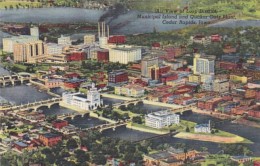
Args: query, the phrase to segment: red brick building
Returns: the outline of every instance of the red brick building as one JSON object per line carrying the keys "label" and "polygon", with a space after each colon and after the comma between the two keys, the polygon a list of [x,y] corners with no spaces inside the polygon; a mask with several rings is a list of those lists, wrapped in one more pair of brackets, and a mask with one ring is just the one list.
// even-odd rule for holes
{"label": "red brick building", "polygon": [[165,84],[167,83],[165,82],[176,80],[178,79],[178,74],[174,73],[170,73],[168,74],[162,74],[160,78],[160,81]]}
{"label": "red brick building", "polygon": [[155,49],[159,49],[161,47],[160,43],[156,42],[154,43],[152,43],[152,48]]}
{"label": "red brick building", "polygon": [[227,70],[233,70],[238,68],[238,64],[230,62],[222,61],[220,62],[219,63],[219,68],[221,68]]}
{"label": "red brick building", "polygon": [[101,50],[98,50],[97,53],[97,60],[101,62],[108,62],[109,60],[109,50],[105,49]]}
{"label": "red brick building", "polygon": [[221,36],[218,34],[214,34],[216,35],[211,35],[211,42],[220,42],[221,40]]}
{"label": "red brick building", "polygon": [[126,41],[126,36],[122,35],[116,35],[114,36],[110,36],[108,40],[108,43],[119,44],[124,44]]}
{"label": "red brick building", "polygon": [[22,142],[14,142],[14,146],[17,150],[21,151],[28,148],[28,145]]}
{"label": "red brick building", "polygon": [[235,53],[236,52],[236,48],[231,46],[232,45],[227,45],[223,48],[223,52],[228,54],[229,53]]}
{"label": "red brick building", "polygon": [[52,126],[55,128],[60,129],[66,126],[68,126],[68,122],[64,120],[58,120],[60,119],[56,120],[52,122]]}
{"label": "red brick building", "polygon": [[64,77],[67,78],[71,79],[75,78],[79,78],[81,76],[79,74],[75,73],[68,73],[67,75],[66,73]]}
{"label": "red brick building", "polygon": [[81,61],[86,59],[86,53],[84,52],[74,52],[67,55],[67,61]]}
{"label": "red brick building", "polygon": [[128,81],[128,73],[126,71],[122,70],[118,70],[116,71],[115,71],[108,73],[108,82],[111,83],[116,83],[114,84],[121,83],[127,83]]}
{"label": "red brick building", "polygon": [[68,89],[72,88],[76,88],[80,87],[80,85],[84,82],[86,81],[82,79],[72,79],[64,81],[64,85],[62,85],[66,88],[70,88]]}
{"label": "red brick building", "polygon": [[54,146],[58,143],[58,142],[62,140],[62,136],[57,134],[51,133],[48,133],[44,134],[40,134],[39,137],[39,141],[46,146],[51,146],[49,147]]}
{"label": "red brick building", "polygon": [[250,110],[249,112],[248,110],[248,115],[256,118],[260,118],[260,110]]}

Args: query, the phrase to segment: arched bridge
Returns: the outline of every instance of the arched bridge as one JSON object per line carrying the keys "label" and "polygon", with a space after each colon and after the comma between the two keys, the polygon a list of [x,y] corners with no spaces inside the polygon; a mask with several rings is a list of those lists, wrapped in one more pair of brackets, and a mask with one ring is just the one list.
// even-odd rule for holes
{"label": "arched bridge", "polygon": [[128,106],[126,105],[132,104],[136,105],[138,102],[142,102],[142,100],[132,100],[128,101],[125,101],[121,103],[117,103],[113,104],[114,109],[115,108],[118,108],[123,105]]}
{"label": "arched bridge", "polygon": [[84,129],[81,129],[84,131],[97,130],[101,132],[105,130],[112,129],[115,131],[116,128],[122,126],[126,126],[128,121],[122,121],[120,122],[107,124],[103,124],[96,126]]}
{"label": "arched bridge", "polygon": [[177,113],[182,113],[186,111],[191,110],[195,108],[196,108],[196,104],[191,104],[189,105],[183,106],[179,108],[177,108],[171,109],[172,112]]}
{"label": "arched bridge", "polygon": [[27,110],[34,109],[32,110],[37,111],[37,109],[43,106],[47,106],[49,109],[52,105],[57,104],[63,99],[59,98],[51,98],[53,99],[49,99],[35,102],[26,104],[18,105],[11,106],[7,107],[4,108],[4,111],[12,111],[23,110]]}

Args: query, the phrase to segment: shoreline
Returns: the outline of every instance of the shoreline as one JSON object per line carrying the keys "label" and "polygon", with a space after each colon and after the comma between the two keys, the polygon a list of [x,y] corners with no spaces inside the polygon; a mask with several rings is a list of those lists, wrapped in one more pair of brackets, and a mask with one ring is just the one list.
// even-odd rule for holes
{"label": "shoreline", "polygon": [[173,137],[183,139],[195,140],[208,142],[221,143],[227,144],[238,143],[242,143],[253,144],[253,142],[243,137],[230,133],[228,133],[234,136],[221,136],[212,134],[196,133],[180,132]]}

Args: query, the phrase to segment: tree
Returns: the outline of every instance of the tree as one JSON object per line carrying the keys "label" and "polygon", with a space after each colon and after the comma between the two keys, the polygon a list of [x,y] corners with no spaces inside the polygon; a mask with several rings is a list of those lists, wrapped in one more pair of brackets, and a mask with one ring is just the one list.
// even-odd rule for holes
{"label": "tree", "polygon": [[78,147],[77,141],[74,139],[70,139],[66,142],[68,143],[66,144],[68,149],[74,149]]}
{"label": "tree", "polygon": [[106,163],[106,159],[104,155],[100,153],[96,153],[98,154],[93,154],[92,157],[92,162],[98,165],[105,165]]}
{"label": "tree", "polygon": [[136,116],[132,118],[132,120],[133,122],[138,124],[142,124],[142,118],[140,116]]}
{"label": "tree", "polygon": [[75,152],[77,160],[79,163],[86,163],[84,162],[89,161],[90,157],[89,154],[88,154],[82,150],[76,150]]}
{"label": "tree", "polygon": [[121,111],[126,111],[127,109],[125,105],[121,105],[120,107],[119,105],[119,109],[123,110]]}
{"label": "tree", "polygon": [[189,127],[186,127],[186,132],[190,132],[190,131]]}

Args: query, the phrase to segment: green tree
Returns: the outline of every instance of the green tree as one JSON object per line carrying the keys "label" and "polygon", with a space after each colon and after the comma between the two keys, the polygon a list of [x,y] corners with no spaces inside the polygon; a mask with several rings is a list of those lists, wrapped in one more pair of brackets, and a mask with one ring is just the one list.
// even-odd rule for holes
{"label": "green tree", "polygon": [[86,163],[84,162],[89,161],[90,158],[89,153],[88,155],[85,151],[81,150],[76,150],[75,152],[77,160],[79,163]]}
{"label": "green tree", "polygon": [[77,141],[74,139],[70,139],[68,140],[66,145],[68,149],[76,149],[78,146]]}
{"label": "green tree", "polygon": [[93,154],[92,157],[91,161],[96,164],[99,165],[105,165],[106,163],[106,159],[104,155],[100,153],[96,153],[98,154]]}
{"label": "green tree", "polygon": [[142,118],[140,116],[136,116],[132,118],[132,122],[139,124],[142,124]]}

